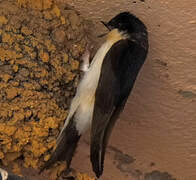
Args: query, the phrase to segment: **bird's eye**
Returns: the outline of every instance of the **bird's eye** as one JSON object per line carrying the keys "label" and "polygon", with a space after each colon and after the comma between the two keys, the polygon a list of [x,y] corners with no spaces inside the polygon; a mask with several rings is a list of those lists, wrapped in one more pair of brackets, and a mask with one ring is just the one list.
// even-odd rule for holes
{"label": "bird's eye", "polygon": [[122,27],[122,23],[118,23],[118,26],[121,27]]}

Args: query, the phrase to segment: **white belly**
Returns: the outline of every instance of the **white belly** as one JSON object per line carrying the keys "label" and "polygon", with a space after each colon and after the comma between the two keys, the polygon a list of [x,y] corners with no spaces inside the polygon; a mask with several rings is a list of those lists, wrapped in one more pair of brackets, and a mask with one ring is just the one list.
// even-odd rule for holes
{"label": "white belly", "polygon": [[[87,129],[87,128],[91,123],[93,114],[94,106],[95,94],[97,87],[101,71],[102,64],[105,57],[105,56],[114,43],[124,38],[118,31],[116,28],[115,30],[113,30],[108,34],[107,41],[104,43],[102,45],[97,52],[92,61],[88,71],[86,72],[85,73],[81,81],[78,86],[76,94],[71,103],[71,104],[68,116],[66,120],[63,129],[60,131],[62,132],[66,127],[69,122],[70,118],[75,114],[74,120],[76,123],[76,127],[80,134],[81,133]],[[61,132],[59,136],[60,137],[61,136]]]}
{"label": "white belly", "polygon": [[[110,48],[111,47],[109,43],[104,43],[98,51],[93,60],[89,69],[85,74],[78,87],[77,90],[76,96],[75,96],[73,101],[77,101],[74,104],[79,106],[76,112],[76,120],[75,118],[76,122],[77,120],[76,127],[80,134],[81,133],[82,133],[90,126],[92,119],[94,107],[95,94],[97,87],[101,71],[102,64],[104,59],[105,55]],[[71,113],[71,108],[70,111]]]}
{"label": "white belly", "polygon": [[94,103],[95,93],[98,83],[101,70],[102,63],[105,56],[108,51],[112,45],[112,44],[107,41],[100,47],[93,59],[88,71],[86,72],[85,73],[77,88],[76,94],[71,103],[68,116],[66,120],[63,128],[57,139],[57,143],[59,139],[63,130],[65,129],[69,122],[71,117],[75,114],[76,118],[73,119],[76,121],[76,127],[80,134],[81,133],[90,125],[92,118],[94,107]]}

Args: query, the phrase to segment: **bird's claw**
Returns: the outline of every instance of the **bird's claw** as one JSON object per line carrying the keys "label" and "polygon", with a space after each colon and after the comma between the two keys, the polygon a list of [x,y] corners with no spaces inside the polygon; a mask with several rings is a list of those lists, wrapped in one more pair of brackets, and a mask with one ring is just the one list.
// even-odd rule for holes
{"label": "bird's claw", "polygon": [[83,72],[87,72],[89,70],[90,62],[90,57],[91,55],[90,50],[93,48],[92,45],[91,46],[88,42],[84,53],[81,58],[82,62],[82,64],[80,68]]}

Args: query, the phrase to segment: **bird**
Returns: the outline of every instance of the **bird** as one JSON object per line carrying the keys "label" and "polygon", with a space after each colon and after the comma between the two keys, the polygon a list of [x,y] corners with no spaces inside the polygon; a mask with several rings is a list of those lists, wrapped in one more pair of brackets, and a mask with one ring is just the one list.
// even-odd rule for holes
{"label": "bird", "polygon": [[147,28],[141,20],[130,12],[122,12],[114,16],[108,23],[101,21],[101,22],[108,30],[108,31],[104,38],[105,39],[103,43],[97,51],[90,64],[89,63],[89,55],[87,52],[84,60],[84,74],[78,85],[75,95],[71,102],[68,115],[66,119],[63,127],[57,139],[56,147],[49,160],[45,163],[41,169],[41,173],[44,170],[49,168],[58,161],[66,161],[67,168],[69,168],[80,138],[85,131],[90,128],[90,160],[92,165],[92,169],[98,179],[103,174],[104,164],[104,159],[109,138],[116,121],[123,110],[127,100],[134,86],[137,76],[147,57],[149,44],[148,43],[148,35]]}
{"label": "bird", "polygon": [[24,180],[24,179],[16,175],[9,173],[5,170],[1,168],[0,169],[0,180]]}

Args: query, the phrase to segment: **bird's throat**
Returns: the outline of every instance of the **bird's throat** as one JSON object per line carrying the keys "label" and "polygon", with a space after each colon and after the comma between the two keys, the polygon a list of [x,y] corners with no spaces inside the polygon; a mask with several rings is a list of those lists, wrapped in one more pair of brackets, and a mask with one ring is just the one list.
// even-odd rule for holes
{"label": "bird's throat", "polygon": [[128,37],[127,34],[125,34],[121,32],[117,29],[113,29],[113,30],[109,32],[107,36],[106,41],[108,41],[113,44],[120,40],[125,39]]}

